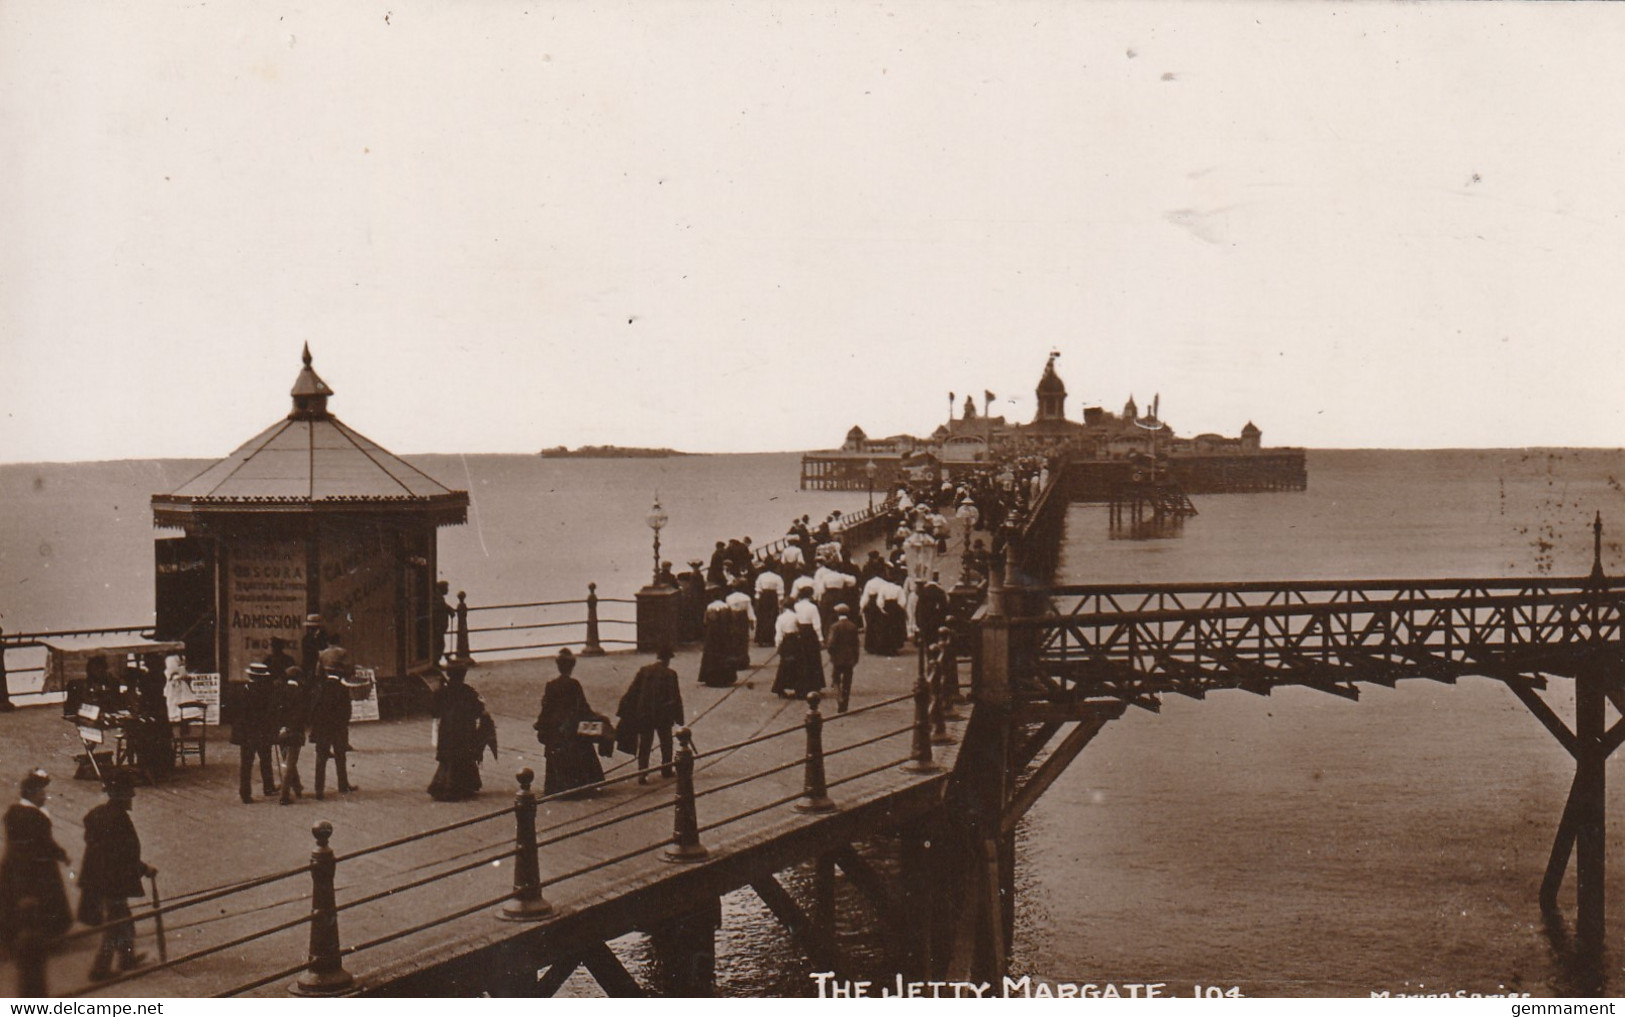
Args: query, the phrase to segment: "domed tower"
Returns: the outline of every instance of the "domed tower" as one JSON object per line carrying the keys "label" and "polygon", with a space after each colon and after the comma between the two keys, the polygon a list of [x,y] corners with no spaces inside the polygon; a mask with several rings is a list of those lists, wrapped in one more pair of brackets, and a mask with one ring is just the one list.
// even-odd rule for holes
{"label": "domed tower", "polygon": [[1054,364],[1060,353],[1052,350],[1036,388],[1037,410],[1034,423],[1066,420],[1064,406],[1067,393],[1063,382],[1055,371]]}

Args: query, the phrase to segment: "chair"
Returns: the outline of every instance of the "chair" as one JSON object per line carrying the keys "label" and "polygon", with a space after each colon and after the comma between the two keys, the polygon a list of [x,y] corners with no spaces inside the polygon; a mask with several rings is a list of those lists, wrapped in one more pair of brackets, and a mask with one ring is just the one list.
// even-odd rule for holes
{"label": "chair", "polygon": [[172,738],[176,765],[184,767],[187,756],[196,756],[200,766],[206,766],[207,708],[203,703],[193,701],[180,703],[177,707],[179,719],[172,724]]}

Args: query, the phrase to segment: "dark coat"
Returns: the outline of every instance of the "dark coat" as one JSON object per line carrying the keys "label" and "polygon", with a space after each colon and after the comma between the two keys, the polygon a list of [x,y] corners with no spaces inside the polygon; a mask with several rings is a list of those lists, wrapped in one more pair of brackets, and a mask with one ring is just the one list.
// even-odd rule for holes
{"label": "dark coat", "polygon": [[546,684],[536,727],[538,741],[544,746],[546,764],[543,793],[552,794],[604,780],[603,770],[593,741],[577,734],[577,725],[584,720],[603,720],[590,707],[579,681],[567,675],[560,675]]}
{"label": "dark coat", "polygon": [[616,746],[623,752],[635,754],[638,734],[683,723],[684,713],[678,674],[664,663],[656,662],[641,667],[617,706],[619,721],[616,728]]}
{"label": "dark coat", "polygon": [[328,646],[328,640],[324,630],[318,629],[307,629],[301,639],[301,653],[300,666],[305,672],[307,676],[318,675],[319,658],[320,652]]}
{"label": "dark coat", "polygon": [[249,682],[246,687],[241,688],[231,725],[230,743],[239,746],[254,746],[269,745],[274,742],[278,729],[278,721],[276,705],[277,682],[262,678]]}
{"label": "dark coat", "polygon": [[347,743],[352,706],[349,690],[339,678],[324,678],[312,689],[309,718],[309,739],[313,744],[342,745]]}
{"label": "dark coat", "polygon": [[937,640],[939,631],[949,613],[949,602],[946,592],[936,583],[924,583],[918,589],[916,595],[915,616],[916,628],[920,632],[919,641],[920,645],[927,645]]}
{"label": "dark coat", "polygon": [[860,629],[849,617],[840,617],[830,626],[826,639],[831,666],[855,666],[860,657]]}
{"label": "dark coat", "polygon": [[54,841],[51,820],[42,810],[19,802],[9,807],[4,816],[6,839],[4,856],[0,860],[0,942],[12,942],[20,928],[19,905],[23,899],[31,897],[36,902],[38,919],[37,932],[50,939],[65,933],[73,921],[59,865],[68,861],[67,853]]}
{"label": "dark coat", "polygon": [[84,818],[85,851],[78,881],[81,895],[77,918],[86,924],[95,925],[103,921],[105,900],[113,898],[124,899],[145,895],[141,882],[147,868],[142,860],[140,840],[129,812],[110,800],[91,810]]}
{"label": "dark coat", "polygon": [[310,705],[306,691],[298,683],[279,678],[275,684],[273,702],[277,732],[276,743],[285,746],[304,745]]}
{"label": "dark coat", "polygon": [[485,741],[481,727],[481,718],[486,715],[485,705],[476,691],[462,682],[451,682],[435,693],[432,704],[432,714],[438,722],[438,737],[435,758],[443,763],[470,759],[478,761],[484,752]]}

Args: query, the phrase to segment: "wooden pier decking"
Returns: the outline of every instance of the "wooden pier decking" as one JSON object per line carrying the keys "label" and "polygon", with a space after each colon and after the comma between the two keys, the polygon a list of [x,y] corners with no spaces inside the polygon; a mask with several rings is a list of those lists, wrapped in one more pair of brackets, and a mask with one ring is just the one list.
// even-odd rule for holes
{"label": "wooden pier decking", "polygon": [[[306,866],[312,846],[311,825],[323,819],[332,823],[343,946],[387,940],[344,959],[360,991],[407,991],[413,980],[429,976],[443,993],[448,977],[468,991],[521,991],[537,964],[507,960],[503,969],[464,963],[473,954],[507,957],[505,945],[522,938],[526,957],[546,956],[546,941],[605,940],[640,928],[658,912],[748,884],[807,857],[806,842],[846,845],[878,810],[899,822],[940,802],[946,778],[902,772],[915,707],[909,698],[864,710],[910,692],[918,668],[915,656],[865,658],[856,674],[850,717],[837,717],[832,699],[823,705],[826,766],[836,813],[798,813],[791,802],[802,791],[806,704],[773,696],[771,649],[755,648],[752,686],[713,690],[697,684],[698,652],[680,653],[675,661],[694,735],[699,836],[711,854],[702,862],[674,864],[661,856],[672,835],[674,780],[624,781],[582,800],[543,801],[537,819],[544,892],[557,914],[539,926],[500,921],[496,914],[513,886],[514,817],[510,812],[426,839],[354,858],[345,857],[370,846],[501,810],[513,801],[515,771],[530,766],[541,786],[542,757],[532,727],[544,682],[557,673],[550,660],[509,661],[478,668],[469,677],[497,720],[501,758],[483,763],[484,793],[471,803],[435,803],[424,791],[435,767],[426,717],[352,725],[351,773],[359,791],[315,801],[307,748],[304,798],[285,808],[268,798],[244,806],[237,798],[237,752],[222,729],[211,729],[208,766],[181,769],[166,783],[138,790],[133,816],[168,903],[207,889]],[[97,987],[85,980],[97,936],[81,937],[50,962],[50,992],[123,996],[202,996],[232,991],[281,996],[295,979],[293,973],[252,984],[305,962],[311,880],[302,870],[297,875],[165,916],[170,958],[250,936],[249,942],[171,968]],[[67,780],[78,743],[53,705],[0,717],[5,733],[0,769],[44,765],[54,776],[49,804],[59,840],[76,864],[83,853],[79,817],[103,799],[97,782]],[[645,656],[617,654],[581,660],[576,671],[594,708],[609,714]],[[157,959],[150,920],[139,924],[139,948]],[[436,922],[416,934],[389,939],[394,933],[472,907],[472,913]],[[609,778],[634,769],[631,757],[605,760]],[[780,736],[718,754],[717,748],[782,731]],[[413,889],[408,885],[471,864],[467,871]],[[14,966],[7,965],[0,993],[13,989]],[[953,745],[938,746],[939,759],[951,766]]]}

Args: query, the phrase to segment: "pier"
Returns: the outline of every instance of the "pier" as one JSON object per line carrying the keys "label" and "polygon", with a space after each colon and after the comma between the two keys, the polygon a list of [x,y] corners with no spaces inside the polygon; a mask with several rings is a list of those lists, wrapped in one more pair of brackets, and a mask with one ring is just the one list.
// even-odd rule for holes
{"label": "pier", "polygon": [[[539,798],[532,786],[540,752],[526,733],[549,663],[527,659],[482,665],[469,679],[491,703],[505,741],[501,765],[486,764],[487,793],[476,803],[431,806],[421,789],[432,769],[423,720],[356,726],[358,793],[327,802],[239,809],[219,773],[143,792],[135,816],[144,831],[197,828],[193,837],[158,836],[153,859],[173,885],[169,961],[97,986],[79,982],[91,943],[80,931],[52,961],[50,991],[76,994],[552,994],[583,970],[608,994],[709,994],[721,895],[748,888],[817,970],[846,971],[833,931],[836,881],[846,881],[896,953],[886,959],[903,977],[996,982],[1006,973],[1015,923],[1016,831],[1023,817],[1098,735],[1130,710],[1159,711],[1164,699],[1304,689],[1358,702],[1363,686],[1481,676],[1505,685],[1576,762],[1574,780],[1531,913],[1563,929],[1558,893],[1574,862],[1576,957],[1601,956],[1606,915],[1605,762],[1625,740],[1625,580],[1603,574],[1601,520],[1594,525],[1592,572],[1573,578],[1447,578],[1062,586],[1052,581],[1072,486],[1063,465],[1003,531],[1003,551],[959,648],[970,700],[957,709],[918,656],[864,658],[851,714],[769,697],[766,651],[755,650],[756,674],[733,690],[694,687],[695,655],[679,655],[693,735],[692,775],[641,786],[622,765],[590,799]],[[608,709],[642,658],[613,653],[583,661],[577,672],[598,709]],[[638,981],[609,944],[631,932],[647,933],[658,976]],[[230,809],[237,842],[224,851],[188,851]],[[1542,694],[1562,680],[1575,683],[1576,715],[1565,721]],[[94,801],[93,787],[60,782],[67,818]],[[29,716],[19,730],[60,743],[59,719]],[[315,832],[307,851],[289,852],[294,830]],[[893,845],[896,864],[871,858],[873,844]],[[810,889],[783,875],[811,868]]]}

